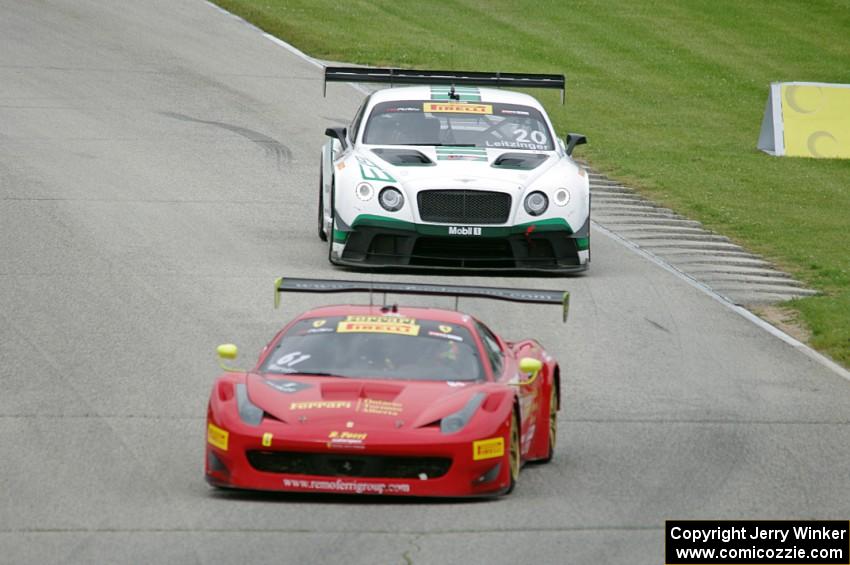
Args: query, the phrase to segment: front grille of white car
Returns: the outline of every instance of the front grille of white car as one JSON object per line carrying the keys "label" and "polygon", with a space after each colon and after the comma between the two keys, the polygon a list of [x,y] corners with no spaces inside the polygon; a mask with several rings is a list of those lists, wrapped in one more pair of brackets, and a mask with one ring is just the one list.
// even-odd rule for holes
{"label": "front grille of white car", "polygon": [[501,224],[507,222],[511,208],[511,195],[500,192],[469,190],[427,190],[419,193],[417,197],[420,217],[423,221],[441,223],[478,224]]}

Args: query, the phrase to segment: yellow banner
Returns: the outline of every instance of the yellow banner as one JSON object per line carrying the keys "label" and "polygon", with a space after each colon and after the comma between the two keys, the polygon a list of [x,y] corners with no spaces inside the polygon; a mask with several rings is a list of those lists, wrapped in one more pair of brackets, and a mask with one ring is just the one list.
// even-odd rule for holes
{"label": "yellow banner", "polygon": [[337,333],[380,333],[404,335],[415,336],[419,335],[420,326],[415,324],[370,322],[358,322],[340,321],[337,327]]}
{"label": "yellow banner", "polygon": [[812,84],[790,84],[781,85],[782,116],[784,136],[785,155],[790,156],[825,158],[850,158],[850,88],[846,85]]}
{"label": "yellow banner", "polygon": [[445,103],[439,102],[427,102],[423,104],[423,112],[440,113],[459,113],[482,114],[492,114],[492,105],[486,104]]}
{"label": "yellow banner", "polygon": [[504,439],[500,437],[483,440],[473,441],[473,460],[482,460],[501,457],[504,456]]}
{"label": "yellow banner", "polygon": [[228,443],[229,433],[225,430],[218,427],[211,423],[208,423],[208,443],[224,451],[228,451]]}

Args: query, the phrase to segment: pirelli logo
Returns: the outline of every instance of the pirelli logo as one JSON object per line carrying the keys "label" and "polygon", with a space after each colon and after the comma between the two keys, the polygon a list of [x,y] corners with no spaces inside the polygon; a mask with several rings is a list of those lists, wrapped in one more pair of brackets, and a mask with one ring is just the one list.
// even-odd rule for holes
{"label": "pirelli logo", "polygon": [[473,460],[482,460],[496,458],[504,456],[504,438],[500,437],[475,441],[473,443]]}
{"label": "pirelli logo", "polygon": [[488,104],[449,103],[437,102],[427,102],[423,104],[423,111],[433,113],[460,113],[473,114],[488,115],[493,113],[492,105]]}
{"label": "pirelli logo", "polygon": [[360,322],[340,321],[337,327],[337,333],[381,333],[402,335],[415,336],[419,335],[420,326],[415,324],[372,322]]}
{"label": "pirelli logo", "polygon": [[209,422],[208,427],[208,443],[224,451],[228,451],[228,444],[229,434],[227,431],[220,428]]}

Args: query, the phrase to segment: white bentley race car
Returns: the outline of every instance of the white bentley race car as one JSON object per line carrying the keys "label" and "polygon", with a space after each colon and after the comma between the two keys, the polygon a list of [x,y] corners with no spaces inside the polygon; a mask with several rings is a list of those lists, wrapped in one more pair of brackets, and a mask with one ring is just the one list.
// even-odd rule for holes
{"label": "white bentley race car", "polygon": [[424,267],[563,272],[586,270],[590,259],[590,200],[588,175],[570,157],[575,146],[587,142],[583,135],[569,134],[565,143],[558,138],[543,107],[535,98],[522,93],[480,86],[560,88],[563,98],[564,76],[327,67],[324,81],[388,83],[394,85],[368,95],[348,128],[327,128],[329,138],[322,151],[318,220],[318,236],[329,243],[329,260],[334,264],[365,267]]}

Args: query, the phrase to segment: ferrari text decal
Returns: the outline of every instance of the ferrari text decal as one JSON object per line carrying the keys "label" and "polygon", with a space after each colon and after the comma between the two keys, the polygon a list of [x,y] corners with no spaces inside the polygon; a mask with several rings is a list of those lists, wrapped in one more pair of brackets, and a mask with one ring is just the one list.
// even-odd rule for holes
{"label": "ferrari text decal", "polygon": [[441,102],[427,102],[423,104],[423,112],[440,113],[457,113],[480,114],[484,115],[493,113],[492,105],[488,104],[443,103]]}
{"label": "ferrari text decal", "polygon": [[410,485],[401,483],[377,483],[354,481],[345,481],[341,479],[331,480],[307,480],[283,479],[283,486],[289,488],[296,488],[327,491],[344,492],[353,492],[359,494],[369,493],[373,494],[410,493]]}
{"label": "ferrari text decal", "polygon": [[352,405],[350,401],[308,401],[304,402],[292,402],[290,405],[290,410],[301,410],[324,409],[342,409],[351,408]]}
{"label": "ferrari text decal", "polygon": [[227,451],[229,434],[227,431],[220,428],[209,422],[208,427],[208,443],[224,451]]}
{"label": "ferrari text decal", "polygon": [[483,440],[473,441],[473,460],[481,460],[501,457],[504,456],[504,438],[500,437]]}

